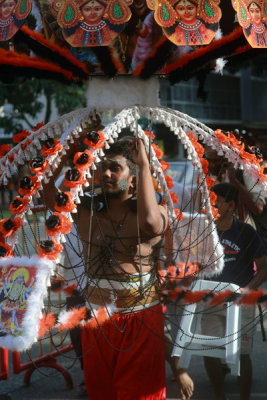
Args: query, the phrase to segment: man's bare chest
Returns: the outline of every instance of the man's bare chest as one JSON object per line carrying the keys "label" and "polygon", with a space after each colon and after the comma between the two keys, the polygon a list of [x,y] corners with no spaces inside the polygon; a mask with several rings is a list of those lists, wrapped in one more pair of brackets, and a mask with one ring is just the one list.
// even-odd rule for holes
{"label": "man's bare chest", "polygon": [[105,214],[97,213],[91,217],[89,212],[82,212],[78,222],[78,231],[83,243],[84,248],[90,247],[90,252],[92,257],[101,252],[115,252],[126,258],[130,258],[138,256],[141,253],[146,256],[150,255],[153,251],[153,245],[159,240],[145,237],[142,234],[138,229],[137,214],[130,212],[128,213],[126,218],[122,216],[121,218],[114,219]]}

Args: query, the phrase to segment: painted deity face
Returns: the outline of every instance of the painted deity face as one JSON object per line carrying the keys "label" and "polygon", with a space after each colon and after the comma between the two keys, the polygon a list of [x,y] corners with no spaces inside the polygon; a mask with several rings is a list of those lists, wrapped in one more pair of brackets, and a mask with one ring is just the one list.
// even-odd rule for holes
{"label": "painted deity face", "polygon": [[250,8],[249,6],[249,11],[250,17],[252,22],[257,24],[261,23],[261,12],[259,6],[255,3],[251,3]]}
{"label": "painted deity face", "polygon": [[17,286],[21,287],[19,286],[22,286],[24,283],[24,276],[19,276],[19,278],[18,276],[16,280]]}
{"label": "painted deity face", "polygon": [[108,155],[108,158],[100,163],[99,167],[100,169],[100,179],[103,190],[106,194],[113,196],[120,195],[128,190],[131,185],[132,181],[132,175],[130,175],[130,170],[127,161],[125,157],[121,155]]}
{"label": "painted deity face", "polygon": [[85,21],[88,25],[95,25],[99,23],[102,19],[105,11],[105,7],[102,4],[95,0],[92,0],[83,6],[81,10],[83,16]]}
{"label": "painted deity face", "polygon": [[197,8],[194,4],[187,0],[181,0],[183,1],[179,1],[175,8],[176,11],[182,22],[188,23],[192,23],[193,22],[196,20]]}
{"label": "painted deity face", "polygon": [[3,21],[4,20],[8,20],[11,16],[16,6],[16,4],[15,0],[5,0],[0,7],[0,15]]}

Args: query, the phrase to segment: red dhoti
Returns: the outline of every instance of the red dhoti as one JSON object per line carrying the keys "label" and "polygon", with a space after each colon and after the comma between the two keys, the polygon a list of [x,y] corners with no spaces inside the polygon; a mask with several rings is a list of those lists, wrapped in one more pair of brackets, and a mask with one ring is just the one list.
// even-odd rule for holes
{"label": "red dhoti", "polygon": [[89,400],[166,400],[165,385],[165,363],[164,340],[164,325],[162,309],[160,304],[134,313],[116,315],[97,329],[87,327],[83,328],[82,337],[84,373]]}

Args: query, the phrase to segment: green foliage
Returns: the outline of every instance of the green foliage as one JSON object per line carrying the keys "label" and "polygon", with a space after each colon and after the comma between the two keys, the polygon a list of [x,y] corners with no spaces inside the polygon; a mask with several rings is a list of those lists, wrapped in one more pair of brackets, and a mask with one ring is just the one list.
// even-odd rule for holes
{"label": "green foliage", "polygon": [[6,134],[15,133],[25,128],[25,122],[27,128],[31,128],[37,123],[42,121],[37,120],[40,111],[45,115],[43,119],[45,123],[49,122],[53,107],[56,106],[59,116],[72,111],[72,110],[86,106],[85,92],[87,87],[86,83],[82,86],[74,85],[68,85],[58,82],[46,80],[31,79],[20,83],[8,84],[0,82],[0,108],[6,103],[13,105],[13,111],[5,115],[0,117],[0,128],[3,128]]}
{"label": "green foliage", "polygon": [[87,89],[87,84],[84,84],[81,86],[70,85],[62,87],[62,84],[56,83],[59,85],[58,89],[54,93],[54,100],[59,114],[62,115],[71,111],[82,107],[86,107],[86,102],[85,93]]}

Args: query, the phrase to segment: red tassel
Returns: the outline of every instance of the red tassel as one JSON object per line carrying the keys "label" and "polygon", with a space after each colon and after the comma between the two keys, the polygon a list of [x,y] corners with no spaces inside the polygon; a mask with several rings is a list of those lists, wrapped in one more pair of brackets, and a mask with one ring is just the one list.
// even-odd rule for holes
{"label": "red tassel", "polygon": [[50,314],[42,314],[42,316],[39,322],[38,338],[40,338],[44,336],[46,332],[47,332],[53,327],[54,327],[56,320],[55,315],[54,317],[53,313],[48,313]]}
{"label": "red tassel", "polygon": [[233,292],[231,290],[227,290],[225,291],[220,293],[216,293],[215,297],[211,300],[209,304],[212,305],[222,305],[225,299],[229,297]]}
{"label": "red tassel", "polygon": [[198,291],[194,292],[188,291],[185,295],[183,299],[183,302],[187,304],[198,303],[200,302],[205,294],[209,293],[209,291]]}
{"label": "red tassel", "polygon": [[110,317],[105,307],[101,308],[100,308],[97,313],[97,316],[98,322],[101,326],[102,325],[108,320],[109,320]]}
{"label": "red tassel", "polygon": [[170,277],[171,277],[175,278],[176,276],[177,268],[174,264],[174,266],[168,266],[167,268],[170,275]]}
{"label": "red tassel", "polygon": [[66,288],[63,289],[65,293],[67,296],[71,296],[73,292],[77,286],[77,284],[75,283],[71,285],[66,287]]}
{"label": "red tassel", "polygon": [[171,290],[170,289],[169,294],[168,298],[172,301],[175,301],[179,295],[180,293],[184,291],[184,289],[180,289],[176,288],[177,289]]}
{"label": "red tassel", "polygon": [[71,313],[65,324],[59,324],[58,329],[60,331],[67,329],[72,329],[76,327],[80,324],[80,321],[86,318],[86,307],[82,307],[78,309],[74,308],[70,309]]}
{"label": "red tassel", "polygon": [[107,313],[106,307],[101,307],[103,308],[98,309],[95,317],[94,317],[89,321],[87,325],[89,328],[96,329],[98,328],[110,319],[111,316]]}
{"label": "red tassel", "polygon": [[264,295],[264,291],[262,290],[255,290],[257,291],[252,291],[248,293],[244,294],[243,295],[241,299],[239,300],[238,304],[255,305],[260,297]]}

